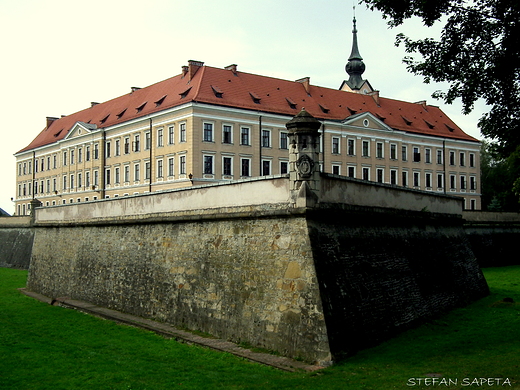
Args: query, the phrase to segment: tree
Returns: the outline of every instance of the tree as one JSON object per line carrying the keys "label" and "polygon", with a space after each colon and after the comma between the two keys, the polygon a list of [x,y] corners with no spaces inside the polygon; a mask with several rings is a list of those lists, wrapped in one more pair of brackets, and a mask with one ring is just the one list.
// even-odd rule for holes
{"label": "tree", "polygon": [[479,127],[483,135],[494,142],[496,151],[505,159],[520,147],[520,2],[516,0],[439,0],[432,1],[416,0],[362,0],[372,9],[381,11],[391,27],[401,25],[407,18],[420,17],[426,26],[431,26],[437,23],[444,23],[440,39],[427,38],[415,41],[401,34],[397,36],[396,45],[404,44],[407,54],[418,53],[422,56],[422,60],[417,60],[408,55],[404,60],[410,73],[423,76],[425,82],[449,82],[448,91],[436,91],[433,96],[442,99],[449,104],[459,97],[463,104],[463,112],[467,114],[472,111],[475,102],[482,98],[491,109],[479,119]]}

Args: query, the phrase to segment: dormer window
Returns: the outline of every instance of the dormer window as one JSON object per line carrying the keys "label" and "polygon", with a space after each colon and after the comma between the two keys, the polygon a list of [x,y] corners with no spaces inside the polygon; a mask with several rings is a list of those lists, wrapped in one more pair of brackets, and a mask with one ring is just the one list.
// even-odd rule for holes
{"label": "dormer window", "polygon": [[157,107],[161,105],[164,101],[167,95],[162,96],[161,98],[154,102],[156,106]]}
{"label": "dormer window", "polygon": [[136,107],[136,109],[137,113],[141,112],[144,108],[146,106],[147,102],[145,102],[140,105],[141,106]]}
{"label": "dormer window", "polygon": [[352,109],[352,108],[348,106],[346,107],[347,109],[350,113],[350,115],[353,115],[357,113],[357,110]]}
{"label": "dormer window", "polygon": [[213,92],[217,98],[222,98],[223,96],[223,91],[219,88],[215,86],[212,85],[211,87],[213,91]]}
{"label": "dormer window", "polygon": [[406,116],[401,115],[402,119],[404,120],[406,124],[410,126],[412,123],[412,121],[405,117]]}
{"label": "dormer window", "polygon": [[448,129],[450,132],[454,132],[455,129],[449,125],[447,124],[444,125],[448,128]]}
{"label": "dormer window", "polygon": [[185,92],[180,93],[180,95],[181,99],[185,98],[189,93],[192,87],[189,88],[184,91]]}
{"label": "dormer window", "polygon": [[296,109],[297,107],[297,103],[296,103],[291,99],[287,97],[286,96],[286,100],[289,105],[291,109]]}
{"label": "dormer window", "polygon": [[116,115],[119,120],[125,113],[127,109],[126,108],[118,114]]}
{"label": "dormer window", "polygon": [[253,101],[255,104],[259,104],[261,103],[261,99],[260,96],[259,96],[253,92],[249,92],[250,95],[253,100]]}
{"label": "dormer window", "polygon": [[102,119],[100,121],[101,124],[104,124],[107,120],[109,118],[110,114],[107,115]]}
{"label": "dormer window", "polygon": [[319,104],[319,106],[323,113],[329,113],[330,109],[326,106],[323,104]]}
{"label": "dormer window", "polygon": [[424,121],[428,127],[430,129],[432,129],[436,126],[431,123],[425,120]]}

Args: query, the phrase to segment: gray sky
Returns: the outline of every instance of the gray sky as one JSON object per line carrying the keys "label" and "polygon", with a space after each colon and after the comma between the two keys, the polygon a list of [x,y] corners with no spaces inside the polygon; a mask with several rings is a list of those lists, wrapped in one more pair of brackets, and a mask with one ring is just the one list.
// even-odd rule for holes
{"label": "gray sky", "polygon": [[[1,185],[0,192],[0,207],[10,213],[15,211],[10,199],[15,196],[15,153],[27,145],[45,127],[45,117],[67,115],[88,107],[92,101],[102,102],[127,93],[132,86],[144,87],[178,74],[189,59],[204,61],[207,66],[222,67],[236,63],[240,71],[293,80],[308,76],[313,84],[337,89],[347,76],[344,67],[351,50],[352,34],[352,2],[336,0],[258,0],[254,2],[223,0],[140,0],[0,0],[0,28],[2,59],[0,78],[0,111],[3,117],[0,132]],[[395,35],[400,32],[415,38],[438,35],[438,28],[427,29],[417,20],[408,22],[404,27],[389,30],[380,14],[358,5],[356,9],[359,49],[366,65],[364,76],[382,96],[409,101],[427,100],[428,104],[439,105],[466,133],[481,139],[476,123],[486,107],[480,103],[470,116],[461,115],[461,103],[448,106],[431,98],[433,92],[446,86],[437,84],[423,84],[421,78],[408,74],[403,63],[404,48],[394,46]]]}

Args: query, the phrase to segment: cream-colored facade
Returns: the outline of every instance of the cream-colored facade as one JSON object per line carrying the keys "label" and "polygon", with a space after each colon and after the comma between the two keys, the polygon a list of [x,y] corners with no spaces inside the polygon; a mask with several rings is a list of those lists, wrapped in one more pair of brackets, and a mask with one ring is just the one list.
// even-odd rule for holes
{"label": "cream-colored facade", "polygon": [[[289,157],[286,124],[292,117],[245,109],[191,102],[109,127],[102,128],[78,121],[63,140],[16,154],[17,166],[16,215],[29,214],[31,199],[36,198],[45,206],[49,206],[126,196],[254,176],[287,174]],[[480,209],[480,167],[478,142],[431,136],[392,129],[369,112],[349,116],[344,121],[322,120],[321,137],[321,169],[326,172],[360,179],[464,197],[466,209]]]}

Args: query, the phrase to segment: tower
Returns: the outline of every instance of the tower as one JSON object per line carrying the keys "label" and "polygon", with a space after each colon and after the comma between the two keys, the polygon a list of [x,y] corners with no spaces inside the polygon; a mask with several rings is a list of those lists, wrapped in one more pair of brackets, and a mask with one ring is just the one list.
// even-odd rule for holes
{"label": "tower", "polygon": [[357,34],[356,18],[354,14],[353,21],[353,31],[352,29],[353,36],[352,49],[346,65],[345,69],[349,76],[349,80],[344,80],[340,88],[340,90],[367,94],[374,91],[369,82],[363,79],[362,76],[366,68],[366,66],[359,52]]}

